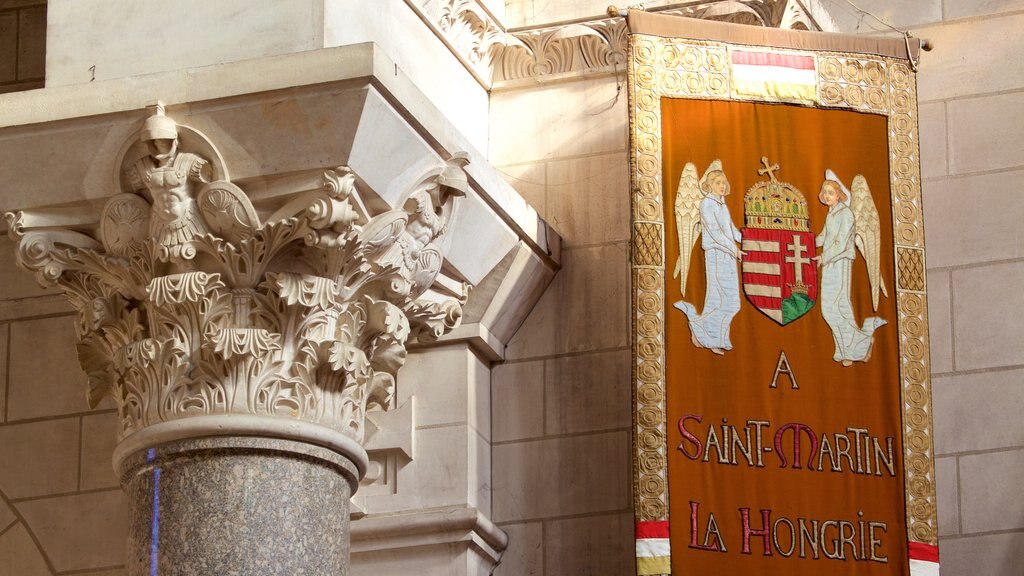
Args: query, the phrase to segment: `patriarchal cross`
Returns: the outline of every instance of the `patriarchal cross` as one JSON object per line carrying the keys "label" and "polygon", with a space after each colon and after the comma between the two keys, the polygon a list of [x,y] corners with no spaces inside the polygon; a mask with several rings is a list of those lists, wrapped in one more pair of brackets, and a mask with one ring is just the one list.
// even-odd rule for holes
{"label": "patriarchal cross", "polygon": [[803,245],[799,236],[793,236],[793,243],[787,245],[787,250],[792,250],[792,256],[786,256],[785,262],[795,264],[795,270],[796,284],[803,284],[803,277],[802,266],[812,261],[803,255],[808,247]]}

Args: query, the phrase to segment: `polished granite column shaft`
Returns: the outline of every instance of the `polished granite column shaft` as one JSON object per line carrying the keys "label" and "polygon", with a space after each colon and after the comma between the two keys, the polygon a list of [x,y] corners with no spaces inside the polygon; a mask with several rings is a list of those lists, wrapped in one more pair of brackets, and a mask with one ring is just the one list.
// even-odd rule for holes
{"label": "polished granite column shaft", "polygon": [[159,445],[127,456],[120,465],[121,483],[130,500],[127,567],[130,576],[227,575],[253,576],[340,575],[348,574],[349,542],[349,500],[357,484],[358,471],[354,462],[330,449],[292,440],[237,436],[181,440]]}

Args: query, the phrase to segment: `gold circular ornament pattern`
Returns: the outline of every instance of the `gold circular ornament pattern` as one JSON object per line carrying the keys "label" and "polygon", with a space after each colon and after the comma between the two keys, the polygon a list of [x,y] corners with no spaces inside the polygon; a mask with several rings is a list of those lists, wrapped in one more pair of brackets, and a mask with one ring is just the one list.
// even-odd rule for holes
{"label": "gold circular ornament pattern", "polygon": [[657,111],[660,104],[660,99],[656,97],[653,91],[647,90],[645,91],[641,91],[637,96],[636,102],[638,107],[646,111]]}
{"label": "gold circular ornament pattern", "polygon": [[652,271],[644,270],[637,276],[637,283],[643,290],[657,290],[663,280],[657,277],[659,276]]}
{"label": "gold circular ornament pattern", "polygon": [[685,75],[685,83],[687,92],[696,95],[704,93],[705,85],[704,80],[701,74],[689,73]]}
{"label": "gold circular ornament pattern", "polygon": [[660,207],[655,200],[645,198],[638,202],[638,214],[642,220],[655,220],[661,213]]}
{"label": "gold circular ornament pattern", "polygon": [[904,350],[908,357],[915,360],[923,360],[925,349],[923,342],[917,339],[908,339],[904,344]]}
{"label": "gold circular ornament pattern", "polygon": [[934,508],[925,498],[919,498],[913,500],[910,507],[911,509],[911,516],[918,521],[928,521],[932,516]]}
{"label": "gold circular ornament pattern", "polygon": [[661,86],[663,95],[678,95],[684,93],[683,84],[683,77],[679,72],[672,70],[664,72]]}
{"label": "gold circular ornament pattern", "polygon": [[829,83],[822,86],[821,91],[821,98],[825,103],[835,105],[842,103],[843,99],[843,93],[840,85],[833,83]]}
{"label": "gold circular ornament pattern", "polygon": [[646,450],[658,451],[663,445],[663,436],[656,430],[652,429],[648,429],[641,432],[638,436],[638,444]]}
{"label": "gold circular ornament pattern", "polygon": [[660,343],[655,338],[642,338],[638,340],[637,346],[639,357],[649,360],[660,360],[662,349]]}
{"label": "gold circular ornament pattern", "polygon": [[845,87],[844,94],[847,103],[853,107],[861,107],[864,103],[864,90],[859,86],[850,84]]}
{"label": "gold circular ornament pattern", "polygon": [[641,472],[651,474],[656,474],[665,469],[665,459],[659,452],[647,451],[639,458],[639,465]]}
{"label": "gold circular ornament pattern", "polygon": [[[923,302],[920,296],[913,294],[902,294],[900,301],[900,307],[902,312],[910,316],[920,316],[924,309]],[[918,336],[922,334],[914,334]]]}
{"label": "gold circular ornament pattern", "polygon": [[645,133],[636,136],[637,149],[638,148],[641,154],[649,155],[653,156],[656,155],[659,149],[659,144],[656,138],[651,134]]}
{"label": "gold circular ornament pattern", "polygon": [[692,46],[687,46],[684,50],[682,56],[682,64],[685,69],[693,71],[700,69],[703,60],[699,48]]}
{"label": "gold circular ornament pattern", "polygon": [[893,148],[895,153],[899,156],[908,156],[912,155],[914,151],[913,142],[909,135],[905,134],[898,134],[893,137]]}
{"label": "gold circular ornament pattern", "polygon": [[883,111],[886,109],[886,94],[884,90],[876,87],[868,88],[867,97],[867,103],[872,110]]}
{"label": "gold circular ornament pattern", "polygon": [[644,498],[642,500],[641,509],[643,513],[641,520],[651,521],[667,519],[665,504],[656,498]]}
{"label": "gold circular ornament pattern", "polygon": [[680,67],[683,56],[681,52],[676,44],[663,44],[660,59],[663,66],[668,69],[671,69]]}
{"label": "gold circular ornament pattern", "polygon": [[[645,360],[638,365],[638,375],[641,380],[648,381],[659,381],[662,373],[661,367],[659,363],[649,360]],[[660,424],[660,416],[658,421]]]}
{"label": "gold circular ornament pattern", "polygon": [[928,414],[921,408],[913,408],[906,411],[906,419],[911,428],[918,430],[925,429],[929,421]]}
{"label": "gold circular ornament pattern", "polygon": [[634,49],[634,61],[639,64],[644,64],[646,63],[653,62],[656,48],[653,41],[645,40],[635,40]]}
{"label": "gold circular ornament pattern", "polygon": [[910,134],[913,125],[911,117],[909,115],[901,113],[890,116],[890,122],[894,131],[899,134]]}
{"label": "gold circular ornament pattern", "polygon": [[[657,181],[653,178],[648,176],[640,176],[639,181],[639,195],[646,198],[651,198],[660,197]],[[638,171],[641,168],[638,164]]]}
{"label": "gold circular ornament pattern", "polygon": [[918,384],[923,385],[926,381],[928,374],[922,362],[916,361],[908,361],[904,368],[907,380],[910,384]]}
{"label": "gold circular ornament pattern", "polygon": [[637,328],[640,335],[652,337],[656,338],[661,336],[661,321],[657,316],[651,315],[642,315],[637,322]]}
{"label": "gold circular ornament pattern", "polygon": [[916,163],[909,158],[903,157],[897,159],[895,163],[895,171],[898,178],[914,179],[917,177],[916,168]]}
{"label": "gold circular ornament pattern", "polygon": [[914,125],[907,114],[895,114],[889,117],[889,122],[892,123],[893,130],[895,130],[897,134],[910,134],[910,127]]}
{"label": "gold circular ornament pattern", "polygon": [[637,128],[643,132],[653,133],[661,127],[657,115],[651,112],[643,111],[639,111],[636,116],[636,120]]}
{"label": "gold circular ornament pattern", "polygon": [[707,77],[707,86],[709,95],[720,96],[727,94],[728,90],[728,83],[725,75],[721,74],[712,74]]}
{"label": "gold circular ornament pattern", "polygon": [[658,289],[660,283],[660,279],[658,275],[652,271],[645,268],[638,273],[638,285],[642,290],[651,291]]}
{"label": "gold circular ornament pattern", "polygon": [[638,296],[637,301],[638,309],[645,314],[657,314],[660,310],[661,298],[655,293],[644,293]]}
{"label": "gold circular ornament pattern", "polygon": [[900,222],[911,223],[916,223],[919,217],[919,210],[916,204],[912,202],[897,202],[897,218]]}
{"label": "gold circular ornament pattern", "polygon": [[848,82],[855,83],[860,83],[862,76],[862,66],[860,62],[856,60],[847,60],[843,67],[843,76]]}
{"label": "gold circular ornament pattern", "polygon": [[647,474],[642,474],[640,480],[640,486],[642,494],[647,495],[660,496],[665,493],[665,481],[658,475],[649,473]]}
{"label": "gold circular ornament pattern", "polygon": [[931,489],[931,484],[929,480],[922,475],[915,475],[909,482],[909,491],[913,496],[926,499],[930,495]]}
{"label": "gold circular ornament pattern", "polygon": [[930,445],[929,437],[921,430],[913,430],[908,436],[908,445],[914,450],[919,452],[926,453],[929,451]]}
{"label": "gold circular ornament pattern", "polygon": [[904,387],[904,397],[909,405],[916,408],[924,408],[927,404],[927,394],[923,385],[916,384],[912,384]]}
{"label": "gold circular ornament pattern", "polygon": [[890,81],[894,88],[899,89],[907,89],[909,86],[910,78],[909,69],[906,65],[897,63],[891,66],[890,71]]}
{"label": "gold circular ornament pattern", "polygon": [[637,166],[642,172],[646,173],[652,170],[656,170],[659,164],[657,159],[655,156],[647,154],[641,154],[637,159]]}
{"label": "gold circular ornament pattern", "polygon": [[820,62],[819,67],[820,74],[823,79],[832,82],[838,81],[840,79],[842,72],[842,66],[838,59],[829,57],[831,58],[825,58]]}
{"label": "gold circular ornament pattern", "polygon": [[906,202],[912,202],[916,197],[915,189],[911,180],[907,179],[898,179],[895,186],[897,197],[898,195],[899,200]]}
{"label": "gold circular ornament pattern", "polygon": [[863,76],[867,83],[873,86],[879,87],[884,85],[885,81],[885,69],[881,62],[874,61],[868,61],[863,64]]}
{"label": "gold circular ornament pattern", "polygon": [[638,86],[643,89],[649,89],[654,90],[657,78],[657,77],[654,67],[647,65],[638,66],[635,72],[634,77]]}
{"label": "gold circular ornament pattern", "polygon": [[907,113],[910,111],[912,105],[912,101],[909,93],[904,91],[899,91],[894,93],[892,100],[893,104],[893,109],[898,112]]}
{"label": "gold circular ornament pattern", "polygon": [[908,467],[914,474],[927,474],[930,470],[930,461],[924,454],[916,453],[907,458]]}
{"label": "gold circular ornament pattern", "polygon": [[659,427],[662,423],[662,412],[659,408],[647,406],[649,407],[642,407],[638,412],[638,421],[640,425],[647,427]]}
{"label": "gold circular ornament pattern", "polygon": [[713,72],[718,72],[723,70],[726,68],[727,60],[725,52],[719,49],[708,48],[705,54],[708,69]]}
{"label": "gold circular ornament pattern", "polygon": [[922,522],[918,523],[913,523],[911,530],[916,540],[916,541],[926,543],[934,543],[934,530],[929,524]]}
{"label": "gold circular ornament pattern", "polygon": [[660,386],[653,383],[648,382],[640,385],[638,389],[638,394],[641,401],[646,404],[659,404],[664,401],[664,392]]}
{"label": "gold circular ornament pattern", "polygon": [[[916,317],[907,317],[903,322],[903,331],[908,337],[906,343],[908,346],[915,342],[923,348],[922,340],[921,339],[926,332],[924,329],[924,322],[921,318],[914,316]],[[921,357],[912,357],[913,360],[921,360]]]}
{"label": "gold circular ornament pattern", "polygon": [[906,245],[917,246],[919,242],[919,235],[917,227],[915,225],[904,223],[900,223],[897,227],[897,237],[900,242],[901,243]]}

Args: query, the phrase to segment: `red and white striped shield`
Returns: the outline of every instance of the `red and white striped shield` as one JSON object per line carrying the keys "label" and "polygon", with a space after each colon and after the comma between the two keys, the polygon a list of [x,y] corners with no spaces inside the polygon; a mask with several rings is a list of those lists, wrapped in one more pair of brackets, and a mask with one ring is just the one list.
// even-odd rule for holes
{"label": "red and white striped shield", "polygon": [[780,324],[785,325],[795,320],[810,310],[817,298],[818,286],[815,266],[811,258],[814,254],[814,235],[810,232],[774,229],[744,228],[742,232],[742,250],[746,252],[741,265],[743,286],[747,299],[761,311]]}
{"label": "red and white striped shield", "polygon": [[769,165],[767,158],[761,158],[765,166],[759,173],[768,175],[770,180],[756,183],[744,196],[744,211],[746,227],[742,231],[742,280],[746,296],[758,309],[780,324],[785,325],[804,315],[812,308],[818,297],[817,269],[812,258],[815,253],[814,234],[810,231],[807,204],[802,194],[792,185],[777,181],[774,173],[779,167]]}

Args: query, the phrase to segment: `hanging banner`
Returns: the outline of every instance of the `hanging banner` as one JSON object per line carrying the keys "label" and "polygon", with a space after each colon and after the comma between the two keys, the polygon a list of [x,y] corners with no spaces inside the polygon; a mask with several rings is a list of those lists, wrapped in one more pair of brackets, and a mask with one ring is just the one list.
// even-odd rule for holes
{"label": "hanging banner", "polygon": [[634,452],[637,571],[638,575],[911,575],[939,574],[915,77],[905,41],[773,30],[655,15],[630,10],[629,76],[633,247]]}

